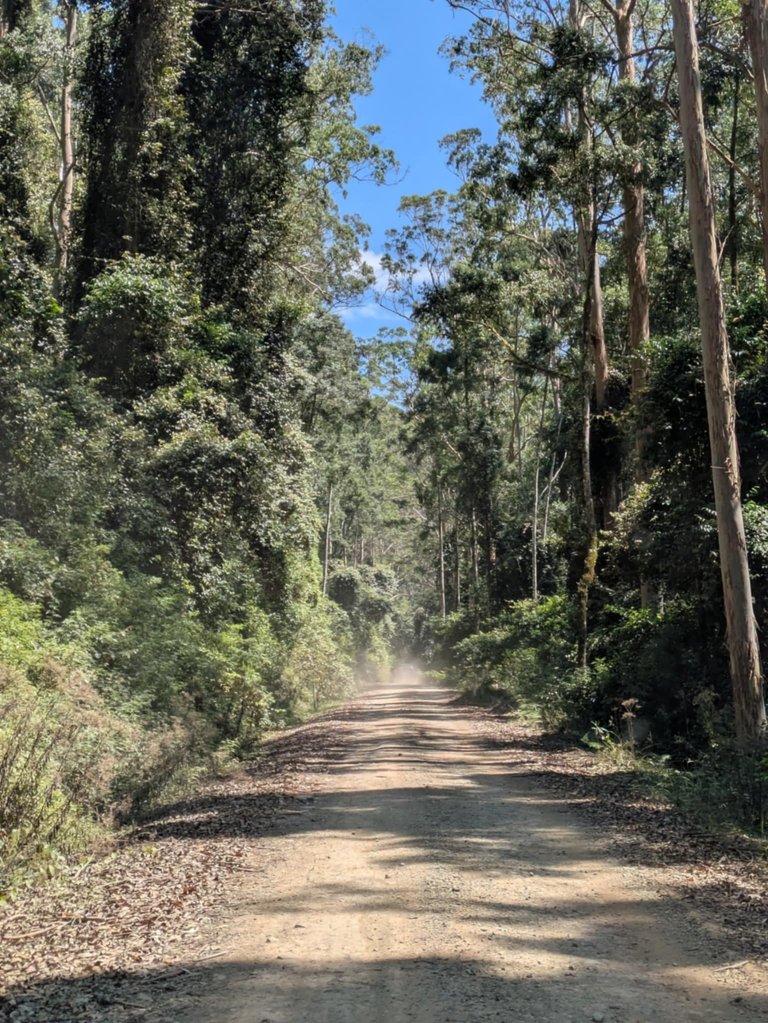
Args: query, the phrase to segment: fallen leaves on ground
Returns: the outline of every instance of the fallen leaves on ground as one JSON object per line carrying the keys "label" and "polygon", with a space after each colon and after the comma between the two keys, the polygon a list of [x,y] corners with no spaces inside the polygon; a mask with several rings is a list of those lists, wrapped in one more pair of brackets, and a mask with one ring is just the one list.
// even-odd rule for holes
{"label": "fallen leaves on ground", "polygon": [[747,836],[740,840],[703,829],[671,804],[642,794],[631,772],[562,737],[543,734],[541,730],[510,719],[479,712],[476,725],[483,736],[509,758],[510,766],[521,768],[561,794],[566,804],[598,826],[601,833],[610,837],[617,852],[628,862],[653,869],[657,885],[686,900],[693,911],[700,910],[702,926],[716,916],[735,953],[744,953],[755,959],[768,959],[768,862],[756,852]]}
{"label": "fallen leaves on ground", "polygon": [[208,919],[233,875],[242,870],[249,842],[267,832],[283,806],[310,791],[312,773],[318,771],[337,747],[333,737],[345,714],[341,711],[277,736],[266,744],[259,762],[227,778],[207,785],[194,798],[170,807],[123,835],[111,853],[35,890],[22,892],[0,908],[0,1019],[47,1021],[141,1018],[149,1006],[122,1002],[118,994],[123,978],[165,972],[176,964],[211,958],[217,953],[206,944]]}
{"label": "fallen leaves on ground", "polygon": [[[194,798],[166,809],[123,836],[112,853],[78,868],[55,883],[21,894],[0,912],[0,1020],[39,1023],[138,1023],[149,1016],[162,989],[166,1005],[177,983],[188,992],[196,974],[195,963],[206,964],[223,953],[212,943],[211,919],[236,889],[235,878],[260,867],[248,854],[255,840],[264,838],[280,815],[309,800],[317,778],[345,755],[366,710],[354,702],[267,742],[259,762],[228,778],[203,787]],[[616,768],[578,746],[482,710],[461,707],[461,713],[474,716],[480,741],[502,751],[512,769],[532,774],[559,794],[565,804],[590,818],[628,860],[654,869],[659,888],[669,888],[695,910],[700,907],[703,926],[719,914],[736,957],[747,955],[753,960],[768,954],[768,900],[765,863],[741,859],[725,842],[692,826],[670,805],[639,797]]]}

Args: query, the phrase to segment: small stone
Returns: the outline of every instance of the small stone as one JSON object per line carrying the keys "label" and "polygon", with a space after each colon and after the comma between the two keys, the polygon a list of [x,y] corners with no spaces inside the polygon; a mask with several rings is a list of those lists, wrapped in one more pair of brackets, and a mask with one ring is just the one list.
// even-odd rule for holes
{"label": "small stone", "polygon": [[602,1013],[598,1012],[594,1012],[592,1016],[593,1023],[604,1023],[605,1017]]}

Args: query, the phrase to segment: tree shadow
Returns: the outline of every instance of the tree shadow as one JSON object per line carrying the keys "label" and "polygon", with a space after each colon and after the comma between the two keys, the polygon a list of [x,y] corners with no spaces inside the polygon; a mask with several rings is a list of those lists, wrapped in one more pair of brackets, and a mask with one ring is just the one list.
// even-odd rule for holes
{"label": "tree shadow", "polygon": [[610,985],[598,979],[602,963],[566,968],[556,975],[510,967],[507,975],[480,957],[424,956],[385,957],[368,962],[354,962],[348,958],[314,961],[247,958],[233,961],[192,964],[140,974],[98,973],[79,979],[55,979],[20,992],[0,1004],[0,1019],[13,1023],[80,1023],[303,1023],[333,1023],[369,1020],[373,1023],[507,1023],[571,1023],[598,1018],[617,1023],[730,1023],[739,1020],[757,1020],[768,1008],[765,999],[745,1000],[733,989],[687,987],[676,998],[670,994],[665,977],[642,975],[632,962],[614,972]]}
{"label": "tree shadow", "polygon": [[[276,792],[216,791],[169,807],[133,835],[133,841],[185,842],[203,837],[262,838],[265,847],[285,837],[353,842],[375,838],[371,881],[321,880],[308,876],[286,892],[258,891],[259,912],[308,931],[346,913],[386,919],[403,911],[404,897],[420,906],[424,891],[410,893],[408,879],[437,876],[428,911],[449,930],[458,916],[473,934],[473,948],[451,954],[361,958],[351,946],[346,958],[265,956],[252,936],[249,954],[135,974],[98,971],[81,978],[60,977],[19,987],[0,1007],[0,1020],[72,1023],[85,1019],[100,1023],[225,1023],[331,1023],[373,1022],[478,1023],[501,1020],[569,1023],[598,1016],[617,1023],[664,1023],[668,1020],[724,1023],[768,1012],[766,1000],[738,1001],[733,989],[676,983],[668,946],[643,937],[640,950],[634,937],[653,935],[663,920],[681,912],[676,900],[630,894],[619,903],[581,897],[594,864],[605,864],[605,847],[574,834],[561,793],[530,784],[544,775],[527,739],[500,744],[451,725],[465,713],[441,690],[387,690],[328,718],[334,728],[321,721],[275,740],[255,773],[280,773],[299,761],[327,773],[326,791],[281,798]],[[540,895],[532,901],[521,898],[479,898],[473,891],[474,880],[525,878]],[[689,967],[712,966],[712,944],[690,937],[683,954]],[[574,896],[548,903],[541,895],[550,883],[565,882]]]}

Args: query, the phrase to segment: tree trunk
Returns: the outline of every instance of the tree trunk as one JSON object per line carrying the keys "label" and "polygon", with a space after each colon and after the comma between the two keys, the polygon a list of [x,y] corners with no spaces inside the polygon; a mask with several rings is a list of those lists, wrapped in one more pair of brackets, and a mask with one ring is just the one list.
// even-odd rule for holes
{"label": "tree trunk", "polygon": [[714,200],[711,183],[704,120],[693,4],[690,0],[672,0],[673,29],[680,97],[680,116],[685,154],[691,241],[696,275],[719,548],[737,737],[742,744],[755,740],[764,731],[766,720],[757,632],[754,614],[741,503],[739,456],[735,426],[735,397],[718,260]]}
{"label": "tree trunk", "polygon": [[331,532],[332,516],[333,484],[329,485],[327,508],[323,566],[323,580],[322,589],[323,595],[327,595],[327,590],[331,549]]}
{"label": "tree trunk", "polygon": [[461,554],[459,525],[458,508],[455,523],[454,537],[455,549],[454,555],[455,557],[455,577],[456,581],[455,594],[455,609],[458,613],[461,609]]}
{"label": "tree trunk", "polygon": [[532,600],[537,601],[539,594],[538,559],[538,543],[539,521],[541,461],[542,435],[543,435],[548,394],[549,375],[545,379],[539,427],[536,444],[532,525]]}
{"label": "tree trunk", "polygon": [[[646,383],[646,371],[643,348],[650,335],[649,316],[649,293],[644,215],[644,188],[642,182],[643,165],[639,160],[632,158],[623,187],[624,233],[627,258],[629,302],[629,346],[631,365],[631,399],[636,402]],[[621,81],[634,85],[636,79],[632,13],[634,0],[621,0],[615,11],[615,19],[619,60],[619,76]],[[634,148],[638,143],[637,133],[631,120],[622,129],[622,140],[627,147]]]}
{"label": "tree trunk", "polygon": [[739,237],[737,214],[736,177],[737,146],[739,121],[741,75],[739,71],[733,77],[733,94],[732,123],[729,155],[730,159],[728,179],[729,210],[728,227],[728,250],[730,266],[731,285],[734,292],[738,293],[738,271]]}
{"label": "tree trunk", "polygon": [[447,612],[446,589],[445,543],[442,497],[442,492],[440,487],[438,487],[438,529],[439,551],[439,573],[440,595],[441,617],[445,619]]}
{"label": "tree trunk", "polygon": [[[591,355],[594,369],[594,382],[596,405],[599,412],[605,405],[609,364],[605,339],[601,277],[597,239],[596,211],[592,186],[589,182],[584,189],[584,197],[577,214],[578,242],[583,278],[591,282],[588,318]],[[587,126],[585,110],[587,97],[583,96],[579,99],[577,112],[579,132],[585,140],[584,145],[591,149],[593,142]],[[570,0],[569,17],[571,28],[581,32],[584,16],[581,3],[577,0]]]}
{"label": "tree trunk", "polygon": [[766,287],[768,287],[768,0],[746,0],[743,7],[745,31],[752,58],[758,132],[758,145],[760,170],[763,259]]}
{"label": "tree trunk", "polygon": [[58,290],[60,290],[63,276],[67,270],[71,245],[72,218],[75,176],[75,155],[72,122],[72,88],[74,73],[74,61],[78,14],[77,3],[71,0],[62,5],[65,30],[65,44],[64,69],[61,96],[61,122],[60,126],[61,172],[60,196],[56,237],[55,266]]}
{"label": "tree trunk", "polygon": [[590,591],[595,581],[598,551],[598,536],[591,470],[591,430],[592,412],[591,407],[592,375],[590,371],[589,346],[588,341],[590,328],[591,282],[588,279],[584,313],[584,340],[582,354],[582,380],[583,396],[580,454],[581,462],[583,537],[583,558],[582,573],[577,584],[577,663],[580,668],[586,669],[588,665],[587,650]]}
{"label": "tree trunk", "polygon": [[591,351],[594,367],[594,381],[596,406],[598,411],[605,409],[609,366],[604,328],[603,298],[594,207],[591,202],[589,211],[590,221],[589,264],[591,268],[588,272],[592,280],[590,310],[590,331]]}

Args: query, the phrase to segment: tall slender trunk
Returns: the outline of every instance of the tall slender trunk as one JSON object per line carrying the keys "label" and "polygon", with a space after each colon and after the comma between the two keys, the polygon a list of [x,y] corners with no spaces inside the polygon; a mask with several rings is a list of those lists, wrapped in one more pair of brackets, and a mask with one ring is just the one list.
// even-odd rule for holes
{"label": "tall slender trunk", "polygon": [[549,375],[545,379],[540,419],[536,445],[532,525],[532,597],[534,601],[538,600],[539,590],[538,561],[538,543],[539,521],[541,460],[542,438],[545,420],[548,394]]}
{"label": "tall slender trunk", "polygon": [[456,581],[455,592],[455,611],[461,611],[461,556],[460,537],[458,507],[455,518],[454,539],[455,549],[454,553],[455,561],[455,577]]}
{"label": "tall slender trunk", "polygon": [[[584,196],[577,214],[578,243],[583,277],[591,282],[588,317],[590,348],[594,372],[594,382],[596,405],[599,412],[605,405],[609,365],[605,338],[601,273],[597,243],[597,230],[596,211],[593,186],[591,181],[585,185]],[[587,96],[583,94],[578,101],[577,117],[579,133],[589,151],[593,145],[591,130],[587,122],[586,112]],[[570,0],[569,17],[571,28],[579,32],[583,28],[584,14],[580,0]]]}
{"label": "tall slender trunk", "polygon": [[557,469],[557,449],[559,445],[563,420],[559,391],[560,385],[558,378],[552,378],[553,411],[557,422],[555,442],[546,489],[546,494],[541,539],[542,545],[546,545],[548,537],[549,518],[552,495],[555,483],[560,472],[564,466],[564,462]]}
{"label": "tall slender trunk", "polygon": [[60,195],[57,220],[55,266],[57,281],[57,288],[61,290],[62,278],[68,267],[71,244],[72,220],[75,178],[75,152],[73,136],[72,111],[72,92],[78,13],[76,0],[68,0],[62,4],[65,29],[65,44],[64,67],[61,95],[60,139],[61,157],[61,166]]}
{"label": "tall slender trunk", "polygon": [[[649,296],[644,209],[645,196],[642,181],[643,166],[640,160],[633,157],[627,171],[623,189],[624,231],[627,261],[629,301],[629,348],[631,364],[631,399],[636,402],[646,383],[646,370],[643,348],[650,335],[649,310]],[[633,85],[636,79],[634,52],[633,0],[620,0],[614,12],[619,60],[619,76],[621,81]],[[627,148],[634,149],[638,144],[637,131],[630,117],[622,128],[622,139]]]}
{"label": "tall slender trunk", "polygon": [[743,9],[745,33],[752,57],[757,119],[761,193],[761,211],[764,271],[768,288],[768,0],[746,0]]}
{"label": "tall slender trunk", "polygon": [[588,338],[589,334],[589,309],[591,301],[591,281],[588,281],[584,313],[582,361],[582,413],[580,455],[581,460],[583,552],[582,571],[577,584],[577,663],[583,670],[588,666],[587,645],[589,626],[589,602],[591,589],[595,581],[598,552],[598,533],[590,463],[592,411],[591,406],[592,380],[589,364]]}
{"label": "tall slender trunk", "polygon": [[[645,191],[642,181],[643,165],[640,159],[633,157],[625,171],[625,178],[622,189],[624,219],[623,226],[626,251],[629,304],[629,350],[631,375],[630,392],[632,403],[637,405],[648,380],[644,348],[650,336],[650,312],[644,207],[645,203]],[[636,82],[636,72],[634,54],[634,0],[618,0],[614,13],[619,59],[619,79],[630,87]],[[639,483],[646,480],[648,475],[647,458],[648,430],[641,428],[636,431],[635,442],[636,463],[635,478]],[[622,126],[622,141],[630,150],[637,149],[639,139],[635,125],[631,116]],[[648,579],[642,578],[638,581],[641,607],[650,607],[654,599],[654,587]]]}
{"label": "tall slender trunk", "polygon": [[693,3],[689,0],[672,0],[673,29],[680,97],[680,116],[685,154],[686,175],[689,198],[690,232],[696,275],[719,548],[737,737],[744,744],[759,737],[765,728],[766,719],[757,631],[754,613],[741,502],[739,456],[735,426],[735,395],[718,261],[714,199],[712,191],[704,121]]}
{"label": "tall slender trunk", "polygon": [[442,491],[438,486],[438,531],[439,553],[439,575],[440,595],[441,617],[445,619],[447,612],[446,585],[445,545]]}
{"label": "tall slender trunk", "polygon": [[604,327],[603,297],[597,238],[594,202],[589,205],[589,266],[588,273],[591,278],[592,286],[590,309],[589,333],[594,370],[594,381],[596,406],[598,411],[605,409],[609,366]]}
{"label": "tall slender trunk", "polygon": [[730,268],[731,284],[734,292],[738,292],[738,271],[739,237],[737,213],[736,176],[737,149],[739,122],[741,82],[741,72],[735,72],[733,79],[733,98],[731,134],[729,151],[730,161],[728,176],[728,249]]}
{"label": "tall slender trunk", "polygon": [[333,494],[333,484],[329,485],[327,508],[325,536],[323,568],[323,580],[322,589],[323,595],[327,595],[327,591],[329,572],[329,566],[331,550],[331,534],[332,516]]}
{"label": "tall slender trunk", "polygon": [[475,504],[473,504],[471,512],[471,530],[470,532],[471,546],[472,587],[470,600],[475,613],[475,620],[479,622],[479,561],[478,540],[477,517]]}

